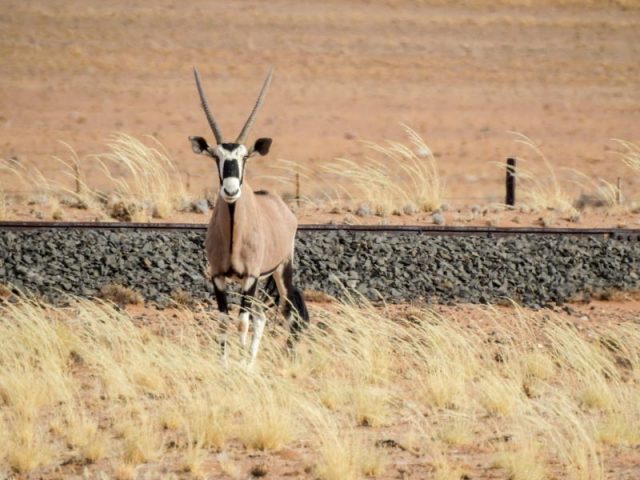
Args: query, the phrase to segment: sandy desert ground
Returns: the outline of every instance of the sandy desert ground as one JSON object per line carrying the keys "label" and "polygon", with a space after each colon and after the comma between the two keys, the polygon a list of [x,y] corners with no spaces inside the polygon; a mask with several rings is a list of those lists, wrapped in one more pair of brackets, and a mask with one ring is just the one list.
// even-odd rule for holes
{"label": "sandy desert ground", "polygon": [[[248,174],[253,186],[292,191],[294,171],[304,171],[300,192],[315,199],[323,198],[325,168],[340,157],[362,163],[369,153],[360,141],[407,141],[402,124],[409,125],[423,138],[437,159],[447,204],[458,209],[504,201],[503,170],[498,164],[511,155],[524,159],[523,167],[541,177],[549,177],[549,170],[531,149],[515,141],[514,131],[528,136],[543,152],[571,199],[596,192],[600,178],[614,185],[620,176],[623,195],[632,211],[638,203],[639,174],[621,164],[619,153],[624,150],[613,138],[637,143],[640,120],[640,10],[637,2],[501,1],[463,2],[459,7],[436,1],[330,2],[190,2],[184,5],[165,0],[158,2],[3,2],[0,26],[0,156],[11,163],[38,167],[46,177],[72,185],[52,156],[69,159],[68,143],[82,159],[82,176],[94,187],[110,188],[95,158],[85,156],[107,151],[106,140],[114,131],[136,136],[154,135],[165,147],[187,181],[192,197],[200,197],[217,183],[211,162],[190,152],[187,136],[197,134],[212,137],[198,103],[191,68],[196,64],[203,75],[210,101],[226,135],[235,136],[249,111],[269,65],[277,72],[267,101],[253,134],[275,138],[271,155],[255,160]],[[637,223],[637,215],[625,210],[627,221],[597,213],[585,221],[590,224]],[[7,193],[31,188],[5,172],[0,178]],[[301,214],[303,221],[310,222],[330,210],[327,206]],[[268,178],[275,175],[292,181],[287,185],[277,184]],[[420,216],[398,221],[405,223],[431,221]],[[292,162],[287,170],[274,169],[283,159]],[[541,215],[523,216],[523,223],[536,222]],[[447,222],[465,221],[448,214]],[[29,217],[30,211],[14,214]]]}
{"label": "sandy desert ground", "polygon": [[[77,153],[82,179],[93,189],[109,192],[117,183],[106,177],[99,161],[115,131],[141,139],[154,135],[177,167],[168,183],[194,200],[218,186],[212,163],[191,153],[188,135],[210,135],[194,86],[191,67],[198,65],[223,132],[235,135],[249,111],[269,65],[275,66],[274,83],[253,135],[274,137],[271,155],[253,160],[248,178],[254,188],[275,188],[285,195],[295,194],[295,172],[301,173],[300,193],[311,201],[296,208],[301,223],[433,223],[432,211],[413,211],[356,213],[359,206],[385,193],[378,186],[351,204],[326,196],[327,183],[349,189],[349,182],[326,170],[343,158],[365,166],[371,153],[361,141],[408,143],[403,124],[412,127],[429,146],[445,188],[439,198],[447,224],[639,227],[640,173],[621,161],[627,149],[614,138],[640,145],[640,4],[635,0],[485,0],[457,2],[396,0],[331,2],[255,1],[33,1],[3,0],[0,5],[0,157],[4,168],[0,170],[0,218],[113,220],[113,210],[83,209],[46,191],[34,168],[50,181],[74,190],[74,180],[56,159],[73,160],[68,145]],[[237,367],[226,373],[218,368],[211,313],[130,306],[126,310],[87,302],[68,309],[2,302],[1,336],[9,347],[0,351],[0,473],[21,478],[347,478],[528,479],[634,479],[640,470],[640,413],[637,403],[640,362],[638,297],[616,293],[611,299],[535,313],[514,307],[438,306],[431,310],[419,305],[354,309],[311,298],[313,324],[297,359],[281,355],[282,331],[270,327],[256,376]],[[503,209],[503,160],[516,155],[535,178],[550,182],[549,197],[566,199],[571,208],[548,208],[539,198],[514,210]],[[596,200],[621,178],[622,202],[579,209],[571,205],[582,194]],[[175,210],[173,203],[161,220],[205,223],[206,215]],[[546,156],[545,161],[514,132],[530,137]],[[125,168],[112,166],[114,179],[126,178]],[[377,156],[394,172],[395,162]],[[55,365],[54,373],[33,366]]]}

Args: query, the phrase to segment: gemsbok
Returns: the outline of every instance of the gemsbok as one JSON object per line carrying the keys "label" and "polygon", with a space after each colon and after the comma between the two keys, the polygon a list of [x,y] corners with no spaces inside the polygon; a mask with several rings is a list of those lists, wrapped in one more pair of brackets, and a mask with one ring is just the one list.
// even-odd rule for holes
{"label": "gemsbok", "polygon": [[[189,136],[194,153],[211,156],[216,162],[220,185],[219,198],[215,205],[206,236],[206,249],[218,308],[223,316],[223,331],[221,341],[224,365],[228,362],[227,333],[230,322],[226,288],[229,281],[240,281],[242,295],[238,326],[241,344],[246,349],[250,317],[253,325],[249,367],[255,362],[266,321],[264,312],[256,297],[259,281],[271,277],[275,282],[293,340],[297,339],[300,331],[309,319],[302,292],[293,285],[294,243],[298,220],[280,197],[263,190],[254,192],[245,180],[245,172],[249,158],[257,154],[263,156],[268,153],[272,142],[271,138],[258,138],[251,148],[247,148],[245,142],[270,85],[272,77],[272,69],[268,73],[253,109],[250,114],[235,142],[226,142],[208,104],[197,69],[194,66],[194,76],[202,107],[217,144],[211,147],[204,138],[199,136]],[[291,337],[287,344],[292,345]]]}

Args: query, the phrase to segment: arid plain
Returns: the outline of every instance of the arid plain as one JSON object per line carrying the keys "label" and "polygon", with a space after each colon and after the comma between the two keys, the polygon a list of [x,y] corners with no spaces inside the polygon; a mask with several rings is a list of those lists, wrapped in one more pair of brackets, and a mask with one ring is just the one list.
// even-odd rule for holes
{"label": "arid plain", "polygon": [[[4,0],[0,12],[0,219],[208,221],[191,202],[211,197],[218,183],[213,163],[191,152],[188,135],[212,136],[199,105],[191,68],[199,67],[212,107],[226,135],[237,135],[270,65],[275,69],[274,83],[252,134],[275,139],[269,157],[252,159],[247,176],[253,187],[276,189],[292,203],[301,223],[435,223],[434,210],[448,224],[640,227],[640,4],[636,1],[465,1],[454,7],[443,1],[254,2],[84,1],[25,2]],[[0,288],[0,385],[0,474],[20,478],[288,478],[585,479],[634,479],[640,473],[640,336],[637,292],[608,292],[601,300],[535,312],[514,306],[341,305],[315,292],[308,292],[313,321],[296,357],[284,356],[282,330],[271,321],[256,372],[234,364],[226,371],[219,368],[214,315],[198,306],[161,311],[136,299],[127,307],[82,300],[64,309],[16,299]],[[504,165],[507,156],[518,156],[522,172],[517,209],[504,209]],[[123,153],[142,156],[142,166],[170,165],[165,171],[135,177],[120,160]],[[388,140],[410,147],[408,156],[377,148]],[[422,140],[413,145],[404,126],[411,128]],[[148,183],[160,185],[148,199]]]}

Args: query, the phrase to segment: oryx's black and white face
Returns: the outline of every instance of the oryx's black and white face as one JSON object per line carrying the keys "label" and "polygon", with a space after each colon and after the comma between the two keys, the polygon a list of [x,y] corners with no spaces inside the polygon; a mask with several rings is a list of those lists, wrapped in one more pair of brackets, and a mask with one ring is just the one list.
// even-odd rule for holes
{"label": "oryx's black and white face", "polygon": [[241,196],[245,171],[248,159],[255,154],[266,155],[270,148],[271,142],[271,138],[261,138],[256,141],[253,147],[249,151],[244,145],[236,143],[222,143],[214,147],[209,146],[204,137],[190,137],[192,148],[195,153],[208,155],[212,157],[216,162],[220,183],[220,195],[225,202],[230,203],[236,202]]}
{"label": "oryx's black and white face", "polygon": [[271,138],[261,138],[256,141],[253,147],[249,149],[245,146],[246,139],[270,84],[273,72],[270,70],[265,80],[255,105],[236,141],[232,143],[226,142],[214,117],[209,107],[202,87],[197,69],[194,68],[195,79],[202,106],[217,143],[216,147],[210,147],[203,137],[189,137],[191,142],[193,151],[198,154],[205,154],[211,156],[216,161],[220,182],[220,194],[223,200],[228,203],[235,203],[240,197],[247,160],[254,154],[266,155],[270,148]]}

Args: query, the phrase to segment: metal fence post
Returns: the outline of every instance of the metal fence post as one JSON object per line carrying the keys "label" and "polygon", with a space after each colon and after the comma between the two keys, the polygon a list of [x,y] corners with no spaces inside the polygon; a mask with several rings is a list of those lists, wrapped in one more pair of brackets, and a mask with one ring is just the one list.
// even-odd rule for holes
{"label": "metal fence post", "polygon": [[516,196],[516,158],[512,157],[507,159],[506,180],[506,199],[505,203],[509,206],[515,206]]}

